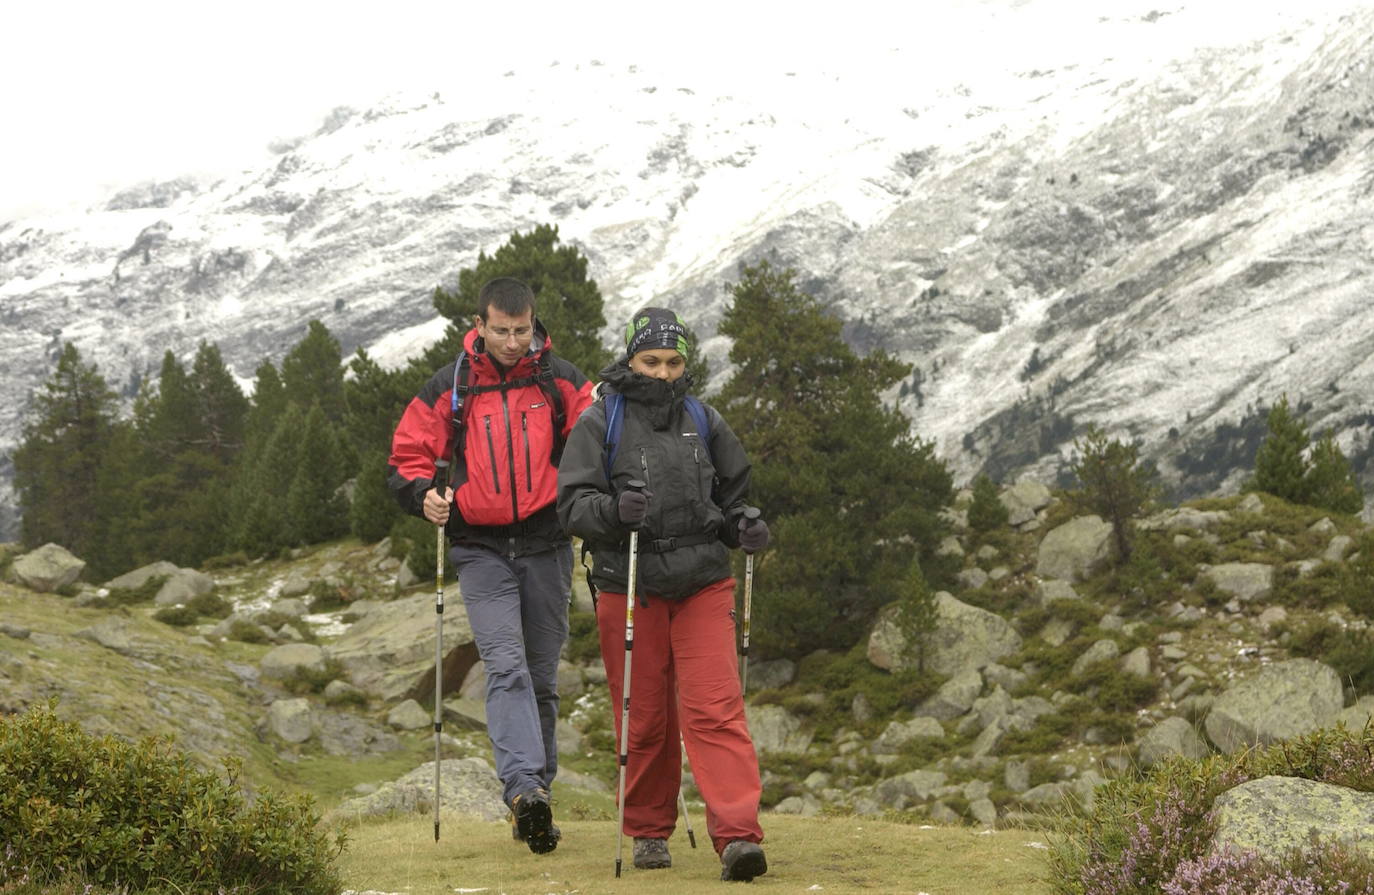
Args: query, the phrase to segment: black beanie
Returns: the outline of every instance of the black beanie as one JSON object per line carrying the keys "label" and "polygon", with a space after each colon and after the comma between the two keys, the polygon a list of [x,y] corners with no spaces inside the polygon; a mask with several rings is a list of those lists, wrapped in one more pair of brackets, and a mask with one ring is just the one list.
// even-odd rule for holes
{"label": "black beanie", "polygon": [[686,326],[675,312],[661,308],[647,307],[637,312],[626,327],[626,355],[631,358],[640,351],[658,349],[672,349],[687,358],[689,352],[689,341]]}

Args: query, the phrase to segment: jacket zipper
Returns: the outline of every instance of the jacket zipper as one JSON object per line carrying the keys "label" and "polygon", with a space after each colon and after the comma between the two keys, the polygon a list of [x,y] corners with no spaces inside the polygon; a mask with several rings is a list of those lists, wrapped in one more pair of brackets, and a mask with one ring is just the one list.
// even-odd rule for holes
{"label": "jacket zipper", "polygon": [[[508,467],[510,471],[511,484],[512,516],[512,525],[520,520],[518,502],[518,496],[516,476],[516,462],[508,396],[508,392],[502,390],[501,395],[504,422],[507,439]],[[504,379],[504,372],[501,377]]]}
{"label": "jacket zipper", "polygon": [[497,467],[497,463],[491,426],[491,418],[489,414],[484,417],[485,430],[492,470],[493,484],[496,493],[500,494],[500,485]]}
{"label": "jacket zipper", "polygon": [[522,411],[521,415],[522,435],[524,446],[525,463],[527,483],[527,492],[532,492],[532,471],[529,436],[527,420],[527,412]]}

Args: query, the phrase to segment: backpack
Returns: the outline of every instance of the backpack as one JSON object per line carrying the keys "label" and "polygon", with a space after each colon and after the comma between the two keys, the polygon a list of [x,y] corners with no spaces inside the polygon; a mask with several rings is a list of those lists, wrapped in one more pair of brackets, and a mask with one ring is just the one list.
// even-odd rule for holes
{"label": "backpack", "polygon": [[[617,453],[624,420],[624,396],[618,393],[612,393],[604,397],[607,423],[603,454],[605,466],[606,479],[609,485],[614,461]],[[684,396],[684,408],[692,418],[709,456],[711,436],[709,418],[702,403],[695,397],[689,394]]]}
{"label": "backpack", "polygon": [[468,396],[493,391],[502,391],[537,384],[545,394],[552,409],[554,420],[554,443],[550,456],[550,463],[556,467],[560,461],[565,446],[566,406],[554,380],[551,361],[547,351],[540,354],[537,359],[537,371],[534,375],[505,381],[492,385],[469,385],[471,361],[466,351],[460,351],[455,363],[451,405],[454,434],[454,458],[456,466],[465,445],[465,404]]}

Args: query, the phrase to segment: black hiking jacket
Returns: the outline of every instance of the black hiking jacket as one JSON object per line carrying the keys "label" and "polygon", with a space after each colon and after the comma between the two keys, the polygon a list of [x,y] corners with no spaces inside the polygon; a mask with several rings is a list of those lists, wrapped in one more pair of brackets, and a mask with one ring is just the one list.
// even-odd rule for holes
{"label": "black hiking jacket", "polygon": [[569,437],[559,469],[557,507],[560,522],[570,534],[581,537],[595,556],[591,580],[595,587],[615,592],[627,592],[629,529],[618,520],[618,497],[631,479],[643,480],[652,494],[639,538],[639,593],[678,600],[732,574],[727,549],[738,546],[738,522],[747,503],[751,465],[740,442],[717,411],[705,404],[709,433],[700,433],[682,401],[691,383],[686,375],[672,384],[631,372],[624,358],[601,372],[603,390],[623,394],[623,426],[609,482],[605,469],[606,403],[602,397],[584,412]]}

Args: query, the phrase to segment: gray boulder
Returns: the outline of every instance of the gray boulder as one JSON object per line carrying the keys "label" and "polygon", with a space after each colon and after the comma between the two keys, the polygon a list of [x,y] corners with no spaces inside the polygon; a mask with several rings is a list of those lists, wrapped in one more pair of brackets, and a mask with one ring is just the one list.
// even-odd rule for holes
{"label": "gray boulder", "polygon": [[1180,531],[1203,532],[1210,531],[1229,519],[1230,514],[1225,511],[1204,511],[1189,507],[1179,507],[1166,510],[1138,521],[1136,526],[1139,530],[1150,531]]}
{"label": "gray boulder", "polygon": [[948,778],[946,774],[940,771],[918,769],[879,781],[873,788],[873,796],[883,805],[900,810],[913,803],[928,800],[939,788],[944,786]]}
{"label": "gray boulder", "polygon": [[433,722],[432,716],[413,699],[407,699],[392,708],[388,713],[386,721],[389,726],[398,730],[416,730],[431,726]]}
{"label": "gray boulder", "polygon": [[1334,670],[1324,664],[1308,659],[1295,659],[1262,667],[1255,676],[1235,684],[1218,696],[1206,718],[1204,726],[1208,737],[1222,752],[1229,753],[1250,745],[1265,745],[1333,724],[1343,706],[1343,693],[1340,678]]}
{"label": "gray boulder", "polygon": [[1100,639],[1087,648],[1076,660],[1071,669],[1072,674],[1076,675],[1080,674],[1089,666],[1097,662],[1115,659],[1120,655],[1119,645],[1113,639]]}
{"label": "gray boulder", "polygon": [[963,588],[972,590],[980,588],[987,584],[989,579],[988,573],[982,569],[975,566],[960,571],[956,576]]}
{"label": "gray boulder", "polygon": [[1094,514],[1076,518],[1050,531],[1040,542],[1035,573],[1042,578],[1057,578],[1073,581],[1084,580],[1105,564],[1110,556],[1112,540],[1112,526]]}
{"label": "gray boulder", "polygon": [[1035,597],[1040,606],[1046,606],[1057,601],[1076,601],[1081,598],[1070,582],[1059,579],[1049,579],[1036,582],[1034,593]]}
{"label": "gray boulder", "polygon": [[177,568],[168,577],[154,597],[154,604],[161,606],[168,606],[188,603],[196,597],[209,593],[214,590],[215,584],[211,577],[197,570]]}
{"label": "gray boulder", "polygon": [[1263,563],[1226,563],[1209,567],[1202,571],[1201,576],[1212,581],[1220,592],[1232,595],[1243,602],[1266,599],[1272,591],[1273,579],[1273,566]]}
{"label": "gray boulder", "polygon": [[776,752],[802,753],[806,751],[813,738],[813,733],[803,729],[802,722],[781,705],[766,705],[758,706],[746,705],[748,727],[756,749],[759,753]]}
{"label": "gray boulder", "polygon": [[302,669],[310,671],[324,671],[326,660],[326,653],[319,645],[304,643],[289,643],[273,648],[263,656],[259,663],[259,668],[264,676],[279,679],[289,678]]}
{"label": "gray boulder", "polygon": [[[503,821],[509,813],[502,796],[502,786],[491,767],[481,758],[474,757],[463,759],[445,759],[440,764],[440,812],[488,822]],[[330,815],[331,819],[338,820],[430,813],[433,809],[435,762],[428,762],[394,781],[382,784],[375,792],[341,803]]]}
{"label": "gray boulder", "polygon": [[53,592],[74,584],[87,564],[58,544],[48,543],[16,558],[9,569],[15,581],[24,587],[41,592]]}
{"label": "gray boulder", "polygon": [[129,620],[117,615],[112,615],[101,619],[91,626],[76,632],[76,636],[91,640],[106,648],[123,655],[134,655],[139,645],[134,635],[134,629]]}
{"label": "gray boulder", "polygon": [[1146,731],[1139,739],[1137,747],[1139,763],[1145,768],[1150,768],[1168,756],[1179,755],[1192,759],[1200,759],[1208,755],[1210,751],[1189,722],[1180,717],[1170,717]]}
{"label": "gray boulder", "polygon": [[[434,594],[416,593],[379,606],[355,623],[331,645],[330,654],[347,670],[349,678],[354,684],[389,703],[413,696],[412,689],[422,689],[432,694],[435,659],[435,629]],[[461,600],[446,602],[443,624],[445,692],[455,691],[477,657],[470,627]]]}
{"label": "gray boulder", "polygon": [[968,712],[981,692],[984,684],[983,678],[977,669],[969,668],[962,671],[945,681],[936,692],[923,703],[918,710],[919,715],[941,720],[953,719]]}
{"label": "gray boulder", "polygon": [[1338,535],[1332,538],[1322,556],[1323,559],[1329,562],[1341,562],[1354,546],[1354,539],[1347,535]]}
{"label": "gray boulder", "polygon": [[796,678],[796,663],[791,660],[783,658],[774,660],[750,662],[748,668],[748,690],[752,693],[762,689],[778,688],[788,685]]}
{"label": "gray boulder", "polygon": [[1011,526],[1018,527],[1036,520],[1038,511],[1049,505],[1052,496],[1048,487],[1036,481],[1024,479],[999,493],[999,500],[1007,508],[1009,515],[1008,521]]}
{"label": "gray boulder", "polygon": [[304,743],[313,735],[313,728],[311,707],[308,699],[301,697],[275,700],[269,707],[266,721],[268,730],[284,741],[295,744]]}
{"label": "gray boulder", "polygon": [[112,589],[124,589],[133,590],[143,587],[151,578],[160,577],[166,578],[179,571],[179,567],[169,561],[157,561],[131,571],[105,582],[104,587]]}
{"label": "gray boulder", "polygon": [[1222,794],[1213,802],[1218,824],[1212,843],[1213,852],[1229,847],[1233,851],[1254,851],[1264,855],[1278,855],[1309,846],[1314,842],[1342,842],[1374,858],[1374,794],[1296,777],[1270,776],[1245,782]]}
{"label": "gray boulder", "polygon": [[[925,667],[937,674],[951,676],[970,668],[977,669],[1015,652],[1021,648],[1021,638],[1007,620],[996,614],[964,603],[943,591],[936,594],[937,625],[925,643]],[[889,670],[899,670],[916,664],[896,623],[896,606],[889,606],[882,611],[869,639],[867,657],[875,666]]]}
{"label": "gray boulder", "polygon": [[945,737],[945,730],[934,718],[922,716],[906,722],[892,721],[883,732],[874,742],[869,751],[876,755],[900,753],[905,746],[920,739],[939,739]]}

